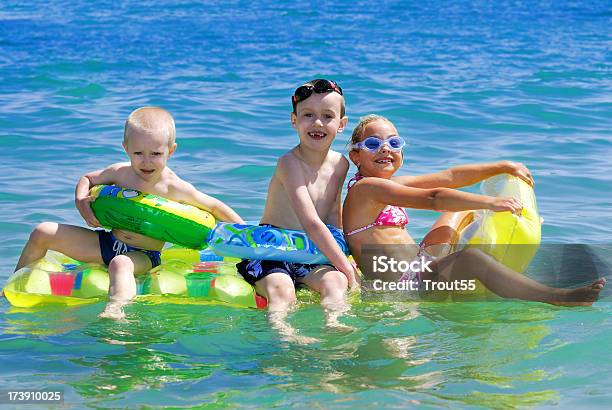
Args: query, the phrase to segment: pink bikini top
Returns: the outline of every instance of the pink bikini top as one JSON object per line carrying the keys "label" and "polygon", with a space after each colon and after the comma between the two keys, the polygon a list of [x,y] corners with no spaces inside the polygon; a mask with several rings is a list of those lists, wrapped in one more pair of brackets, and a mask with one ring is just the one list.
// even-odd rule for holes
{"label": "pink bikini top", "polygon": [[[363,227],[354,230],[345,234],[346,236],[350,236],[368,229],[375,226],[398,226],[403,227],[408,224],[408,217],[406,212],[402,207],[388,205],[381,211],[375,221]],[[358,173],[357,172],[354,177],[350,179],[347,185],[347,189],[349,189],[358,181],[365,177]]]}

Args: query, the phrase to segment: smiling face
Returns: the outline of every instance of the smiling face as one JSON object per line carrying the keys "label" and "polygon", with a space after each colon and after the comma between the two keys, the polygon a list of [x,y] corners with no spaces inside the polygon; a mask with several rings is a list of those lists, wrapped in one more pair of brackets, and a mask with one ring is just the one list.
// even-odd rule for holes
{"label": "smiling face", "polygon": [[[403,160],[402,152],[390,150],[388,144],[383,144],[379,150],[375,152],[371,152],[365,149],[353,149],[349,154],[350,159],[359,169],[360,174],[364,176],[370,176],[384,178],[388,179],[401,167]],[[399,134],[393,124],[383,119],[379,119],[368,123],[364,127],[358,142],[362,141],[369,137],[375,137],[385,141]]]}
{"label": "smiling face", "polygon": [[175,138],[176,134],[174,121],[170,112],[158,107],[143,107],[133,111],[129,116],[125,124],[123,147],[130,158],[132,168],[136,175],[148,182],[156,182],[161,176],[166,166],[168,158],[172,155],[176,148]]}
{"label": "smiling face", "polygon": [[347,122],[347,117],[341,117],[341,110],[342,96],[335,92],[329,92],[327,93],[314,93],[306,99],[298,103],[296,109],[296,113],[291,113],[291,122],[293,127],[297,130],[300,140],[300,145],[315,151],[320,151],[329,150],[334,138],[339,131],[343,130]]}
{"label": "smiling face", "polygon": [[176,143],[169,144],[168,136],[163,132],[149,131],[134,129],[128,134],[123,144],[124,148],[130,159],[132,169],[139,177],[148,182],[153,182],[159,179],[166,166],[168,158],[172,155],[176,148]]}

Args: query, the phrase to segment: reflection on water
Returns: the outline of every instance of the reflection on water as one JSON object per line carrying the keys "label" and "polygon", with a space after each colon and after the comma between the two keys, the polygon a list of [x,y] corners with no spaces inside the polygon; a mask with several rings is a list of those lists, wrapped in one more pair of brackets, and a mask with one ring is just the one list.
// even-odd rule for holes
{"label": "reflection on water", "polygon": [[[217,306],[182,306],[135,304],[128,307],[128,324],[94,319],[98,305],[64,310],[29,311],[10,309],[4,320],[0,353],[38,360],[51,355],[71,369],[60,376],[79,398],[90,404],[100,404],[109,400],[118,405],[140,400],[142,391],[157,391],[146,403],[154,404],[158,400],[192,405],[212,401],[220,405],[227,405],[272,389],[268,404],[288,404],[284,395],[316,394],[359,403],[359,395],[368,392],[396,391],[406,393],[395,398],[404,405],[449,402],[475,404],[486,400],[493,407],[532,405],[555,402],[557,392],[529,387],[558,376],[549,370],[523,367],[544,352],[555,348],[554,341],[543,342],[550,334],[549,321],[554,321],[557,310],[541,304],[506,303],[438,303],[356,304],[343,321],[360,330],[349,333],[326,331],[323,326],[323,313],[317,305],[304,306],[290,317],[290,321],[305,333],[321,340],[319,344],[306,346],[281,342],[269,328],[263,312]],[[36,381],[22,379],[20,383],[38,383],[53,375],[42,372]],[[242,394],[221,395],[230,386]],[[37,340],[35,344],[23,343],[29,339]],[[196,392],[195,386],[207,386]],[[513,394],[503,392],[512,388]]]}

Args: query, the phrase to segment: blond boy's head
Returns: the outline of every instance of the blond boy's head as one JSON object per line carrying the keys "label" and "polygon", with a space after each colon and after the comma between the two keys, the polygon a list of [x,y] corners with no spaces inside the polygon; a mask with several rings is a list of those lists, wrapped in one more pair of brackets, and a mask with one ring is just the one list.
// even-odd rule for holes
{"label": "blond boy's head", "polygon": [[125,123],[124,136],[124,146],[128,143],[130,136],[133,132],[146,133],[163,136],[167,139],[169,148],[174,146],[176,137],[175,123],[171,114],[167,111],[158,107],[143,107],[135,110],[129,115]]}

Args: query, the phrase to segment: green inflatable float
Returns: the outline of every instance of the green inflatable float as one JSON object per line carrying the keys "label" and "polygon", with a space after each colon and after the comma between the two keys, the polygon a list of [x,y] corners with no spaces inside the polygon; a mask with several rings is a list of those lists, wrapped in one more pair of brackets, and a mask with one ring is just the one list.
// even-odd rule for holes
{"label": "green inflatable float", "polygon": [[202,249],[206,247],[211,231],[215,226],[215,218],[209,213],[193,206],[176,202],[151,194],[143,193],[136,190],[109,185],[97,185],[91,189],[91,195],[96,198],[91,206],[96,216],[102,225],[108,227],[117,227],[163,241],[177,244],[194,249]]}

